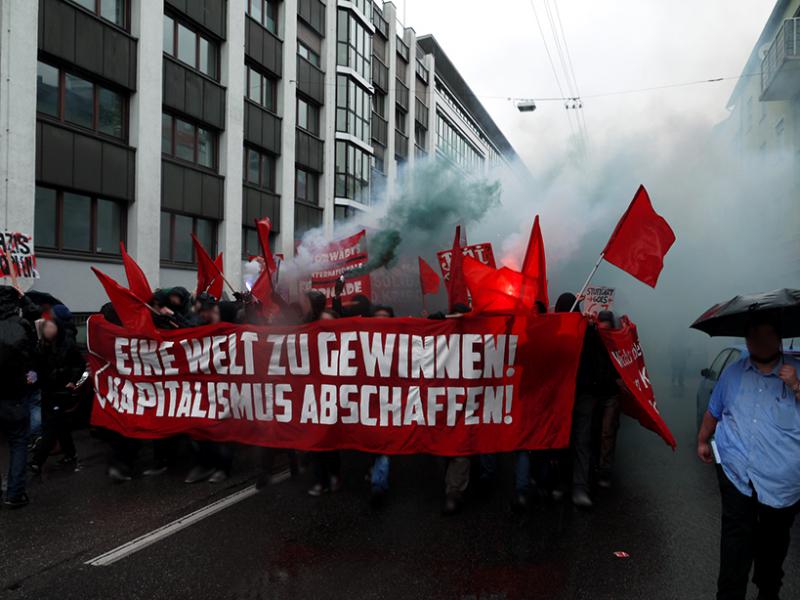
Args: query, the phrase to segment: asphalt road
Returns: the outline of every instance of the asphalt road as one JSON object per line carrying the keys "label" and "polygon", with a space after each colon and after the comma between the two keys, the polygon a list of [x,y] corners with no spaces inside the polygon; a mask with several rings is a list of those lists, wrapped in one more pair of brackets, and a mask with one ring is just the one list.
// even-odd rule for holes
{"label": "asphalt road", "polygon": [[[44,479],[30,482],[31,505],[19,511],[0,510],[0,598],[116,599],[158,598],[269,599],[300,598],[458,598],[466,600],[557,599],[706,599],[714,597],[719,533],[719,500],[713,468],[699,464],[694,455],[694,411],[691,386],[683,396],[660,390],[661,410],[680,444],[675,454],[653,434],[624,418],[613,488],[597,494],[595,509],[581,512],[568,504],[541,503],[522,515],[511,512],[511,460],[505,459],[498,487],[486,495],[471,495],[461,515],[441,517],[443,465],[435,457],[399,457],[392,462],[392,489],[385,505],[378,510],[368,507],[368,484],[363,480],[370,458],[356,453],[345,454],[345,488],[337,494],[316,498],[306,495],[311,473],[273,485],[108,566],[90,566],[85,562],[253,484],[252,453],[244,451],[234,478],[219,486],[182,484],[186,464],[160,477],[115,485],[104,478],[106,446],[81,434],[81,469],[75,473],[51,469]],[[785,599],[800,598],[800,531],[795,527],[795,541],[786,562]],[[626,559],[614,556],[616,550],[630,554]]]}

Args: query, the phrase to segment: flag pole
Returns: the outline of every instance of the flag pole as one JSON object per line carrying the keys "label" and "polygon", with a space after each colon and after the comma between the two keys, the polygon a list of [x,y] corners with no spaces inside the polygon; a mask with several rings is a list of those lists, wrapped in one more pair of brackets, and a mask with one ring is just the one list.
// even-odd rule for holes
{"label": "flag pole", "polygon": [[574,311],[578,304],[581,300],[585,293],[593,277],[596,273],[604,257],[604,252],[602,252],[584,284],[579,293],[576,297],[575,301],[570,310],[570,312]]}

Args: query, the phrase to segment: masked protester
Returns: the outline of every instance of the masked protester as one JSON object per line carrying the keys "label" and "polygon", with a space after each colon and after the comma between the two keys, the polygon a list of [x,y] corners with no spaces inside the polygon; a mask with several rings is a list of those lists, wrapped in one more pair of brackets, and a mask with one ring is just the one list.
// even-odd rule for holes
{"label": "masked protester", "polygon": [[26,399],[29,393],[29,387],[37,378],[34,370],[36,346],[36,335],[32,324],[20,316],[21,294],[14,288],[7,286],[0,286],[0,378],[3,382],[3,387],[0,393],[0,430],[7,438],[10,452],[7,488],[3,504],[8,508],[18,508],[26,506],[29,502],[25,487],[29,417],[29,407]]}
{"label": "masked protester", "polygon": [[77,464],[76,450],[71,431],[72,425],[71,416],[78,402],[75,392],[76,385],[87,366],[77,346],[74,327],[71,323],[71,316],[64,306],[61,311],[53,310],[53,318],[44,322],[41,328],[41,338],[39,342],[38,363],[39,382],[41,387],[43,412],[43,434],[41,442],[37,447],[30,465],[32,471],[39,474],[57,441],[63,454],[57,465],[73,467]]}
{"label": "masked protester", "polygon": [[759,588],[759,600],[778,600],[782,584],[783,566],[790,544],[790,533],[795,517],[800,509],[800,382],[798,378],[799,360],[783,354],[779,325],[768,317],[756,316],[746,328],[747,355],[725,368],[714,389],[698,435],[697,454],[704,463],[712,464],[715,458],[710,439],[714,435],[718,458],[717,470],[722,504],[722,525],[717,600],[745,600],[749,574],[753,568],[753,583]]}

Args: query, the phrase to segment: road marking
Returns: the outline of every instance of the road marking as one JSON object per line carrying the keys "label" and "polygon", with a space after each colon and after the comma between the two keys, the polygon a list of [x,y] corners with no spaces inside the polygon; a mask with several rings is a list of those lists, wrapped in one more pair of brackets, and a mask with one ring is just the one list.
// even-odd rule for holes
{"label": "road marking", "polygon": [[92,559],[83,563],[92,566],[108,566],[147,547],[220,511],[257,494],[256,485],[252,485],[223,498],[135,539]]}

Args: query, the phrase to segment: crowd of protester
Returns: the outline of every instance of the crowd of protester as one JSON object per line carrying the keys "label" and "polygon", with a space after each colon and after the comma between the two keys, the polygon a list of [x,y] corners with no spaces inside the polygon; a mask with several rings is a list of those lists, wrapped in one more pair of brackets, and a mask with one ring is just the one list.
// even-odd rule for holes
{"label": "crowd of protester", "polygon": [[[52,455],[60,468],[75,469],[79,458],[71,435],[81,403],[91,403],[91,392],[86,363],[76,342],[76,327],[69,309],[61,304],[39,306],[12,286],[0,286],[0,372],[5,388],[0,398],[0,430],[9,440],[10,464],[4,503],[9,509],[27,505],[26,482],[29,476],[40,476]],[[578,508],[592,507],[592,489],[610,487],[616,436],[619,425],[621,384],[596,329],[615,327],[615,315],[605,310],[589,321],[578,371],[570,448],[561,450],[521,451],[513,452],[514,480],[512,507],[523,512],[532,501],[561,501],[569,498]],[[174,467],[178,453],[189,446],[193,465],[183,480],[188,484],[224,482],[230,475],[237,453],[234,444],[172,438],[149,441],[127,438],[113,431],[101,432],[111,449],[107,477],[116,482],[127,482],[139,477],[155,477]],[[176,329],[227,322],[262,325],[269,321],[249,294],[235,294],[234,300],[220,300],[204,292],[195,297],[183,287],[156,290],[150,303],[157,328]],[[334,451],[300,453],[261,447],[257,487],[262,488],[275,479],[276,466],[283,465],[295,477],[306,464],[313,478],[308,494],[317,498],[342,489],[342,452]],[[394,308],[371,303],[364,295],[343,303],[341,281],[330,308],[323,293],[313,290],[301,295],[299,301],[288,305],[275,294],[283,324],[298,324],[345,317],[370,318],[394,318]],[[445,459],[443,514],[455,514],[461,509],[472,475],[478,475],[477,487],[498,486],[498,457],[492,454],[475,457],[454,457]],[[382,505],[389,491],[391,456],[374,455],[366,478],[370,485],[369,502],[374,506]],[[562,294],[554,306],[557,313],[580,309],[573,294]],[[457,318],[470,311],[469,306],[454,305],[449,312],[423,315],[431,319]],[[122,324],[110,303],[103,306],[99,312],[110,322]],[[147,464],[140,464],[140,452],[145,445],[150,445]],[[539,302],[537,312],[545,313],[549,309]]]}

